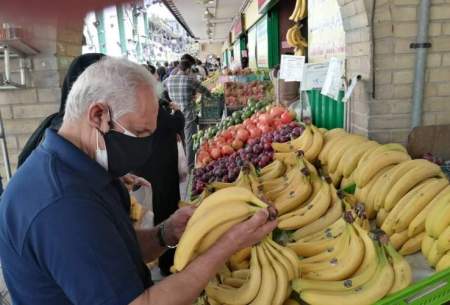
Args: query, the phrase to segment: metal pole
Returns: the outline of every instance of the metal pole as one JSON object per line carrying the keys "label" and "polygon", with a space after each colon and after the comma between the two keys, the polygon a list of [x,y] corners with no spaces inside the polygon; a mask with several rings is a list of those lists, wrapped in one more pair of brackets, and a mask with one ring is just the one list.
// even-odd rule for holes
{"label": "metal pole", "polygon": [[26,85],[26,79],[25,70],[26,68],[25,63],[23,57],[19,58],[20,76],[20,84],[24,86]]}
{"label": "metal pole", "polygon": [[4,129],[3,121],[0,112],[0,138],[2,153],[3,154],[4,164],[6,172],[7,181],[9,181],[12,175],[11,173],[11,169],[10,164],[9,157]]}
{"label": "metal pole", "polygon": [[4,46],[4,63],[5,83],[9,83],[11,81],[10,72],[10,54],[8,46]]}
{"label": "metal pole", "polygon": [[412,128],[420,126],[422,122],[422,114],[424,90],[425,77],[427,57],[427,49],[432,46],[428,42],[428,32],[430,12],[430,0],[421,0],[419,11],[419,19],[417,41],[411,45],[412,48],[416,48],[416,52],[415,75],[413,89],[413,99],[411,124]]}

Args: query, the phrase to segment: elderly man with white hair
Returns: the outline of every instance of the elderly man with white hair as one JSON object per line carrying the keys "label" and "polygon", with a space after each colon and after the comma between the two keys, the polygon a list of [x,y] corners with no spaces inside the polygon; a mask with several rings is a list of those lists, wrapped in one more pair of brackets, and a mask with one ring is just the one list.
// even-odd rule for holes
{"label": "elderly man with white hair", "polygon": [[68,304],[91,305],[132,305],[157,304],[172,305],[191,304],[214,275],[234,252],[257,242],[277,226],[275,221],[270,221],[267,210],[261,211],[248,220],[232,228],[205,253],[191,262],[183,272],[172,275],[154,286],[145,263],[154,260],[169,247],[176,245],[193,210],[189,208],[180,209],[161,225],[152,229],[135,231],[129,219],[129,195],[118,178],[144,165],[152,149],[151,136],[155,129],[158,110],[154,78],[142,67],[123,59],[105,58],[85,69],[74,84],[69,94],[63,124],[59,131],[47,130],[44,142],[34,151],[9,183],[0,203],[0,257],[5,279],[15,305],[63,305]]}

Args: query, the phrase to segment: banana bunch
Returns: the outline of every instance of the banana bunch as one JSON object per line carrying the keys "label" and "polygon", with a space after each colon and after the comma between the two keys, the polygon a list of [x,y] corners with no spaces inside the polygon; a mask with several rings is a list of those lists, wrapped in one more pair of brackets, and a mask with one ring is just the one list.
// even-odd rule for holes
{"label": "banana bunch", "polygon": [[306,54],[306,48],[308,47],[308,43],[305,37],[302,36],[301,31],[302,25],[295,24],[295,25],[288,29],[287,33],[286,34],[286,39],[289,46],[294,47],[295,55],[300,56],[305,56]]}
{"label": "banana bunch", "polygon": [[312,176],[311,179],[313,179],[312,185],[318,185],[314,188],[316,189],[307,201],[299,207],[294,210],[279,217],[278,227],[283,230],[293,230],[298,229],[312,223],[324,215],[328,210],[331,204],[332,200],[331,192],[333,187],[324,180],[317,176]]}
{"label": "banana bunch", "polygon": [[[341,218],[340,227],[340,235],[334,238],[328,237],[329,245],[320,252],[316,251],[314,255],[300,260],[299,264],[302,271],[302,277],[293,281],[292,287],[304,301],[311,305],[348,304],[368,305],[374,303],[385,296],[392,294],[409,286],[412,280],[411,268],[404,258],[396,252],[391,244],[383,245],[373,239],[371,234],[355,223],[351,224],[346,222]],[[359,240],[359,245],[355,241]]]}
{"label": "banana bunch", "polygon": [[208,249],[213,244],[230,228],[234,225],[244,221],[250,217],[259,210],[267,207],[267,204],[261,200],[253,193],[248,189],[240,187],[229,187],[224,189],[217,191],[205,198],[197,208],[187,224],[186,229],[179,242],[175,255],[173,269],[176,271],[182,271],[192,259]]}
{"label": "banana bunch", "polygon": [[279,166],[272,166],[272,164],[283,164],[282,168],[288,170],[281,176],[271,175],[272,179],[261,179],[261,177],[268,177],[267,171],[259,177],[252,177],[252,188],[255,193],[262,197],[264,197],[271,201],[273,205],[278,211],[279,215],[287,213],[295,209],[308,200],[313,190],[313,186],[310,180],[310,173],[309,168],[315,171],[314,167],[301,156],[295,155],[291,165],[287,166],[284,162],[276,159],[269,165],[266,167],[272,167],[272,171],[277,171],[278,174],[282,172],[275,169]]}
{"label": "banana bunch", "polygon": [[307,0],[297,0],[295,6],[294,10],[290,17],[289,16],[289,20],[296,22],[297,22],[303,19],[307,16]]}
{"label": "banana bunch", "polygon": [[429,205],[429,210],[425,218],[425,234],[423,238],[421,246],[422,254],[427,258],[428,262],[431,266],[436,268],[436,271],[441,271],[450,267],[450,186],[448,186],[439,193]]}
{"label": "banana bunch", "polygon": [[250,249],[250,261],[248,269],[243,269],[232,271],[226,268],[220,273],[217,278],[209,282],[205,289],[209,304],[228,304],[241,305],[252,304],[283,305],[289,298],[291,291],[291,281],[300,276],[297,257],[291,250],[276,243],[271,238],[266,238],[260,244],[255,246]]}
{"label": "banana bunch", "polygon": [[312,125],[306,125],[304,130],[301,136],[288,142],[284,143],[272,143],[272,146],[275,152],[274,158],[283,160],[291,158],[299,151],[303,151],[305,159],[311,162],[315,161],[322,149],[324,141],[324,137],[322,133],[318,128],[311,124]]}

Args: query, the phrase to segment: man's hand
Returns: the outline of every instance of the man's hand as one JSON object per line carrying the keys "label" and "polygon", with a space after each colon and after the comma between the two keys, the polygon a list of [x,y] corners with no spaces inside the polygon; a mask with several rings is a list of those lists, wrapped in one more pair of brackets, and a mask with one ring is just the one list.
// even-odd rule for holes
{"label": "man's hand", "polygon": [[257,243],[261,241],[264,237],[275,229],[277,225],[276,216],[276,210],[271,207],[269,208],[260,210],[248,220],[233,227],[225,234],[222,238],[226,240],[226,244],[230,245],[234,248],[233,253],[241,249],[252,246]]}
{"label": "man's hand", "polygon": [[173,111],[179,111],[180,109],[180,107],[178,106],[179,105],[173,102],[171,102],[170,101],[169,106]]}
{"label": "man's hand", "polygon": [[142,186],[149,187],[151,187],[151,183],[149,182],[145,179],[132,174],[128,174],[122,177],[121,176],[121,180],[125,185],[129,191],[133,191],[133,190],[138,188]]}
{"label": "man's hand", "polygon": [[196,207],[190,206],[188,207],[184,207],[179,209],[173,214],[172,214],[170,218],[166,220],[165,225],[165,230],[166,234],[164,237],[169,245],[173,245],[177,244],[181,236],[185,230],[187,223],[194,212]]}

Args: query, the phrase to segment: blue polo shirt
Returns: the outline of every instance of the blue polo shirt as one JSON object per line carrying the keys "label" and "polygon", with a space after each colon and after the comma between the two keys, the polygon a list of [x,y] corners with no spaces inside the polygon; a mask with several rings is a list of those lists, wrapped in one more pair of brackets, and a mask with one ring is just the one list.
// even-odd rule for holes
{"label": "blue polo shirt", "polygon": [[132,301],[151,285],[150,273],[143,262],[136,236],[128,215],[129,198],[121,183],[109,175],[101,166],[72,144],[51,130],[47,130],[45,140],[32,154],[11,180],[0,202],[0,257],[5,280],[15,305],[63,305],[67,304],[100,305],[125,305]]}

